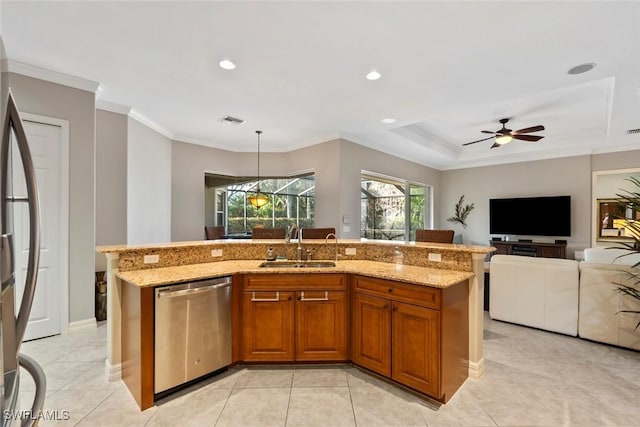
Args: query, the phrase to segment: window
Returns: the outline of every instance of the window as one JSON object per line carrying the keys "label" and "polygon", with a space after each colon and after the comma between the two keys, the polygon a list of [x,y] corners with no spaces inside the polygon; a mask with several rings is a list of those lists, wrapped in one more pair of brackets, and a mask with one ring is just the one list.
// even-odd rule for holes
{"label": "window", "polygon": [[[310,174],[288,177],[260,178],[260,191],[269,197],[269,202],[258,210],[248,202],[247,197],[254,193],[257,189],[258,182],[255,177],[234,177],[221,175],[205,174],[205,197],[211,188],[215,188],[216,200],[223,204],[223,207],[216,206],[216,224],[209,225],[226,225],[226,234],[242,234],[251,231],[254,227],[259,226],[270,228],[287,228],[295,224],[301,227],[313,227],[314,222],[315,186],[314,175]],[[205,218],[212,217],[205,212]],[[219,221],[224,216],[223,223]],[[205,207],[210,205],[205,202]]]}
{"label": "window", "polygon": [[431,205],[431,187],[420,184],[412,183],[395,178],[382,177],[373,174],[363,173],[361,177],[361,237],[370,239],[391,240],[401,240],[406,241],[415,240],[415,229],[431,227],[431,218],[427,211]]}

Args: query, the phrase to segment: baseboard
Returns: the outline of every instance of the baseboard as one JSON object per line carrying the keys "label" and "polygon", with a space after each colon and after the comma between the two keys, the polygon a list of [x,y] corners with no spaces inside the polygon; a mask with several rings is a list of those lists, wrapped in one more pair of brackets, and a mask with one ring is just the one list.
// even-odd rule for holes
{"label": "baseboard", "polygon": [[122,364],[118,364],[112,365],[108,359],[105,359],[105,372],[107,376],[107,380],[110,382],[113,382],[121,380],[122,372]]}
{"label": "baseboard", "polygon": [[97,322],[95,318],[90,318],[83,320],[74,322],[70,322],[68,326],[67,333],[71,334],[72,333],[85,332],[83,331],[93,330],[97,328]]}
{"label": "baseboard", "polygon": [[485,369],[485,364],[484,357],[483,357],[477,362],[475,362],[469,361],[469,378],[475,379],[479,379],[483,377]]}

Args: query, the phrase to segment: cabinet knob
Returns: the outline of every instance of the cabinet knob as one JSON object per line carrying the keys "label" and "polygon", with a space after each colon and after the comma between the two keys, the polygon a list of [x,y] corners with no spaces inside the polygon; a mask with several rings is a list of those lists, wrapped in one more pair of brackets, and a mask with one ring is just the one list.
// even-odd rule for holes
{"label": "cabinet knob", "polygon": [[397,307],[393,307],[392,311],[395,311],[393,312],[397,311]]}
{"label": "cabinet knob", "polygon": [[392,288],[388,288],[388,292],[391,292],[389,293],[393,292],[393,289]]}

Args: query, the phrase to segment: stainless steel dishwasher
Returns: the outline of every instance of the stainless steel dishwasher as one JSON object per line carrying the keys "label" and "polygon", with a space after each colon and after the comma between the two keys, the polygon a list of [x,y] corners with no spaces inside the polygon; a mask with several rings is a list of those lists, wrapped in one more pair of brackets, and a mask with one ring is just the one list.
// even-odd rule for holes
{"label": "stainless steel dishwasher", "polygon": [[155,381],[154,390],[156,394],[167,390],[227,366],[231,364],[231,276],[157,288],[155,292]]}

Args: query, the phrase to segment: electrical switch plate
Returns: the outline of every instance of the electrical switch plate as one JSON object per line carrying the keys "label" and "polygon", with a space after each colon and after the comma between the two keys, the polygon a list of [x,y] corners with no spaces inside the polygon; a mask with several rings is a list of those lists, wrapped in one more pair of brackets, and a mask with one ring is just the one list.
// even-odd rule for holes
{"label": "electrical switch plate", "polygon": [[211,252],[211,256],[214,257],[221,257],[223,253],[222,249],[212,249]]}
{"label": "electrical switch plate", "polygon": [[429,253],[428,256],[428,260],[434,262],[441,262],[441,254],[437,253]]}
{"label": "electrical switch plate", "polygon": [[151,264],[158,263],[159,261],[159,255],[155,254],[153,255],[145,255],[144,258],[144,264]]}
{"label": "electrical switch plate", "polygon": [[345,255],[356,255],[356,248],[345,248]]}

